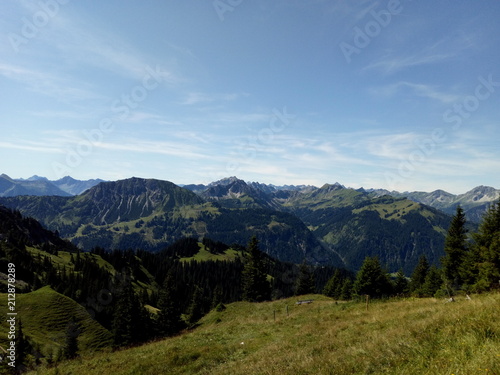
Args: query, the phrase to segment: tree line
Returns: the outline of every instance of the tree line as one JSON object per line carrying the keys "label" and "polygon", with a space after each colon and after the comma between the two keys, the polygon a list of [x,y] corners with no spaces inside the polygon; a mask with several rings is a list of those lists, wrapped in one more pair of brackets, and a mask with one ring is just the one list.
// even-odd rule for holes
{"label": "tree line", "polygon": [[458,293],[479,293],[500,287],[500,201],[492,204],[485,214],[476,232],[468,234],[467,223],[463,209],[458,205],[445,238],[444,249],[445,256],[441,258],[441,266],[431,265],[426,257],[422,254],[409,279],[401,270],[391,277],[383,267],[377,257],[367,257],[354,278],[341,275],[339,270],[333,275],[324,288],[323,293],[336,299],[349,299],[354,296],[368,295],[377,298],[395,296],[440,297],[446,296],[451,297]]}

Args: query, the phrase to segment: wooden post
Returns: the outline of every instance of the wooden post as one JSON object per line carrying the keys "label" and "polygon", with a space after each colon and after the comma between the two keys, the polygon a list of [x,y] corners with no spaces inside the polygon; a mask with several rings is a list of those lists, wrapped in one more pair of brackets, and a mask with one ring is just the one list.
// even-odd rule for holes
{"label": "wooden post", "polygon": [[368,311],[369,297],[368,293],[366,296],[366,311]]}

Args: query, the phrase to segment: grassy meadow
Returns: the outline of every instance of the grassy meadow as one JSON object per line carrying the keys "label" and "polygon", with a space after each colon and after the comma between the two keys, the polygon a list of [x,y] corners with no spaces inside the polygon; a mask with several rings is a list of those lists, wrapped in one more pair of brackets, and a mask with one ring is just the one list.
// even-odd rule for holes
{"label": "grassy meadow", "polygon": [[115,375],[152,374],[328,374],[433,374],[461,375],[480,374],[500,374],[500,294],[472,295],[472,301],[459,296],[454,304],[435,299],[397,299],[385,302],[377,301],[369,304],[349,302],[339,303],[320,295],[302,296],[301,299],[315,299],[312,304],[296,305],[297,298],[293,298],[257,304],[242,302],[227,305],[227,309],[221,312],[213,311],[203,318],[197,328],[175,337],[124,350],[81,355],[80,359],[59,363],[57,367],[41,368],[29,374],[72,374],[77,375],[111,374]]}
{"label": "grassy meadow", "polygon": [[[72,318],[81,326],[82,333],[79,339],[79,347],[87,353],[108,346],[112,343],[112,335],[92,318],[83,307],[71,299],[53,291],[50,287],[47,286],[27,294],[16,294],[17,325],[21,320],[23,327],[23,333],[39,344],[38,350],[45,356],[51,354],[56,355],[65,343],[65,333],[68,324]],[[0,338],[0,346],[8,347],[7,335],[3,334]],[[5,318],[0,324],[1,332],[8,332],[8,325]],[[0,292],[0,300],[7,301],[7,295]]]}

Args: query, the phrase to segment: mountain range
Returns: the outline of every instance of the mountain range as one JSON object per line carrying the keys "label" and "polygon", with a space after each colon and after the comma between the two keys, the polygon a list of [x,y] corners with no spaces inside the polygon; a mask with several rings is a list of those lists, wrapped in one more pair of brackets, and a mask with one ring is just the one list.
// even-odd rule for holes
{"label": "mountain range", "polygon": [[[452,194],[440,189],[430,192],[415,191],[411,192],[401,192],[382,189],[358,189],[358,191],[368,193],[375,198],[387,195],[397,198],[405,198],[435,208],[448,214],[453,214],[458,204],[464,209],[467,219],[473,222],[478,223],[490,204],[500,198],[500,189],[480,185],[465,193],[459,194]],[[255,182],[246,182],[235,177],[229,177],[206,185],[200,184],[178,185],[201,196],[226,199],[236,198],[243,193],[250,195],[258,201],[258,205],[278,208],[268,196],[275,198],[285,197],[294,192],[306,193],[318,190],[318,187],[310,185],[284,185],[280,186]],[[35,175],[27,179],[13,179],[5,174],[0,174],[0,197],[11,197],[21,195],[46,196],[73,196],[78,195],[106,180],[99,179],[79,180],[67,176],[57,180],[52,180]],[[227,196],[221,196],[222,186],[230,186]],[[338,183],[333,184],[346,188]]]}
{"label": "mountain range", "polygon": [[84,181],[74,179],[69,176],[64,177],[58,180],[51,181],[46,178],[35,175],[27,179],[13,179],[5,174],[0,174],[0,197],[9,197],[21,195],[44,196],[68,196],[77,195],[105,180],[97,179],[93,179]]}
{"label": "mountain range", "polygon": [[468,220],[478,223],[485,212],[492,202],[500,199],[500,190],[487,186],[478,186],[465,193],[456,195],[440,190],[436,190],[432,192],[406,192],[402,193],[395,191],[389,191],[381,189],[371,189],[366,191],[371,193],[375,196],[390,195],[396,197],[405,197],[413,201],[431,206],[449,214],[453,214],[459,204],[464,210]]}
{"label": "mountain range", "polygon": [[[341,266],[354,270],[358,269],[366,256],[377,256],[391,272],[401,268],[409,274],[422,254],[432,263],[438,263],[443,254],[444,238],[451,219],[450,213],[431,207],[439,203],[449,210],[457,202],[447,194],[442,193],[447,199],[437,197],[430,199],[433,193],[408,196],[394,194],[388,195],[379,190],[350,189],[338,183],[325,185],[320,188],[309,186],[276,186],[244,181],[232,176],[206,185],[187,185],[182,187],[163,180],[133,178],[112,182],[78,181],[68,177],[55,182],[66,189],[66,195],[21,195],[0,198],[0,204],[39,220],[45,227],[59,234],[84,250],[89,250],[96,246],[111,249],[139,248],[157,252],[182,237],[206,237],[229,244],[245,245],[253,234],[257,236],[264,251],[279,260],[299,263],[305,259],[309,263]],[[460,196],[461,202],[471,202],[468,211],[480,209],[499,192],[486,189],[482,197],[478,188],[473,192]],[[54,183],[37,176],[27,180],[12,180],[3,174],[2,180],[21,187]],[[74,191],[95,184],[79,195],[70,195],[69,191]],[[416,198],[429,204],[416,202]]]}
{"label": "mountain range", "polygon": [[0,198],[0,204],[19,211],[38,220],[49,229],[58,231],[62,237],[69,239],[81,248],[88,250],[96,246],[112,249],[139,248],[154,251],[158,251],[181,237],[207,237],[230,244],[235,243],[244,246],[252,235],[257,235],[267,253],[279,259],[298,263],[307,258],[309,262],[342,265],[338,256],[324,248],[302,221],[292,214],[263,208],[258,206],[242,209],[227,208],[167,181],[148,179],[132,178],[114,182],[103,182],[77,196],[68,197],[60,196],[21,196]]}

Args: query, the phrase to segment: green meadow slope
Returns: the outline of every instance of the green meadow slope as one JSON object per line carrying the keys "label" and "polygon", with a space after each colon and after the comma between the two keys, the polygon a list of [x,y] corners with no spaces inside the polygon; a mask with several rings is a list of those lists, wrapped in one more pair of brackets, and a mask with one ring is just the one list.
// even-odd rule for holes
{"label": "green meadow slope", "polygon": [[411,299],[372,303],[368,307],[363,303],[338,303],[323,296],[313,295],[299,298],[315,300],[312,304],[296,305],[297,298],[257,304],[242,302],[230,304],[225,311],[213,311],[202,319],[198,327],[177,337],[111,353],[99,353],[59,364],[57,368],[40,369],[30,374],[77,374],[81,375],[100,374],[128,375],[137,374],[229,374],[411,374],[500,374],[500,322],[497,318],[500,304],[500,294],[473,295],[471,301],[459,296],[456,303],[446,303],[442,300],[430,299]]}
{"label": "green meadow slope", "polygon": [[[73,320],[80,326],[79,349],[83,352],[91,352],[111,345],[111,334],[91,317],[84,307],[67,297],[54,291],[47,286],[30,293],[16,295],[17,324],[21,320],[24,333],[32,343],[38,344],[40,352],[44,355],[52,354],[56,355],[65,344],[66,332],[69,322]],[[7,322],[4,318],[0,324],[2,333],[8,331]],[[5,346],[7,342],[7,335],[1,335],[0,340],[0,345]],[[0,294],[0,300],[7,301],[7,294]]]}

